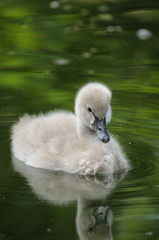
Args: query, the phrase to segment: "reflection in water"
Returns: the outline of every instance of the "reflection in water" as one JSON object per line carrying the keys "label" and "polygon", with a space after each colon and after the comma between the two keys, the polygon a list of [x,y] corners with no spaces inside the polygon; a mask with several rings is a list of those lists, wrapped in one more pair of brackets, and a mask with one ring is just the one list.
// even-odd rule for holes
{"label": "reflection in water", "polygon": [[94,176],[84,176],[67,174],[67,173],[49,171],[40,169],[33,168],[26,165],[17,159],[13,158],[14,169],[22,174],[27,180],[29,184],[32,188],[35,194],[41,199],[46,200],[51,203],[58,204],[67,204],[72,201],[77,200],[77,212],[76,223],[77,231],[79,235],[81,240],[93,239],[100,240],[105,239],[112,240],[111,224],[112,226],[112,213],[109,206],[106,201],[106,199],[111,192],[115,187],[118,182],[125,176],[126,172],[125,170],[119,171],[112,174],[101,174]]}
{"label": "reflection in water", "polygon": [[96,201],[80,199],[78,201],[78,209],[76,221],[77,229],[79,235],[81,240],[85,240],[89,239],[98,240],[106,239],[109,240],[113,239],[112,236],[111,226],[112,224],[113,216],[109,206],[101,200]]}

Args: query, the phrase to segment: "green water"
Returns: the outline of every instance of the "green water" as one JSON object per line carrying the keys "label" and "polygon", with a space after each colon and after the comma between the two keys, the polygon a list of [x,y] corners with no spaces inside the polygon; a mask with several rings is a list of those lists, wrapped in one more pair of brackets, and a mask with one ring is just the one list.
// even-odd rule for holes
{"label": "green water", "polygon": [[[134,1],[129,0],[107,1],[77,1],[62,0],[60,1],[0,0],[0,6],[0,124],[0,240],[42,239],[47,240],[78,239],[83,240],[90,239],[139,240],[159,240],[159,120],[159,2],[154,0]],[[90,81],[97,81],[102,82],[109,86],[113,93],[112,102],[113,117],[111,122],[108,126],[108,130],[117,137],[133,167],[126,176],[115,176],[105,179],[91,179],[35,170],[13,163],[10,146],[10,129],[13,123],[25,112],[32,113],[46,112],[56,108],[74,110],[74,97],[79,87]],[[101,206],[110,206],[105,218],[92,233],[89,224],[93,212],[94,217]],[[111,212],[112,226],[108,220],[108,216]],[[85,236],[81,231],[81,222],[84,226]],[[81,205],[85,203],[83,211]]]}

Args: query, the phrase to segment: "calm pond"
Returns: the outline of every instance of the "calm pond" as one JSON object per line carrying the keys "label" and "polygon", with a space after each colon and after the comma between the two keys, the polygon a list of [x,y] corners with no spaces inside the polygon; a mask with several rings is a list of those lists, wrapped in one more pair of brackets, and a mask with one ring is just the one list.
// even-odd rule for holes
{"label": "calm pond", "polygon": [[[26,0],[0,0],[0,128],[0,240],[49,240],[71,240],[75,239],[84,240],[113,240],[155,240],[159,239],[159,1],[116,0],[101,1],[65,0],[56,1],[40,0],[36,1]],[[128,173],[120,172],[112,175],[89,177],[44,171],[26,166],[12,158],[10,142],[10,128],[24,113],[43,113],[55,109],[68,109],[74,112],[74,98],[77,90],[84,84],[91,81],[99,81],[109,86],[113,94],[111,103],[113,114],[108,129],[119,141],[132,166]]]}

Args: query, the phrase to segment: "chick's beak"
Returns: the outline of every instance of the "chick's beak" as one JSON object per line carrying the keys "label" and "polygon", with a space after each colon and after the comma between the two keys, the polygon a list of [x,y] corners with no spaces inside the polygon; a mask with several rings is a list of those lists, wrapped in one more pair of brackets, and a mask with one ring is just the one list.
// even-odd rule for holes
{"label": "chick's beak", "polygon": [[104,143],[108,143],[110,141],[110,137],[106,127],[106,122],[105,118],[101,120],[99,120],[95,115],[95,126],[94,124],[95,128],[95,131],[98,137],[98,139]]}

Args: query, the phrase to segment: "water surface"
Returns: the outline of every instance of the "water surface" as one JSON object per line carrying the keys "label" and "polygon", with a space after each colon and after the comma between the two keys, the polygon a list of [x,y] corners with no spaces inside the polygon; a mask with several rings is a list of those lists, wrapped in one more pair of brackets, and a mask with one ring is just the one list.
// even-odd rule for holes
{"label": "water surface", "polygon": [[[159,120],[159,33],[158,29],[159,21],[159,1],[121,1],[74,1],[64,0],[59,1],[1,0],[0,5],[1,12],[0,25],[0,125],[0,150],[1,154],[0,163],[0,240],[37,239],[81,239],[112,239],[124,240],[128,239],[155,240],[159,238],[159,148]],[[46,112],[58,108],[74,110],[74,100],[75,94],[79,87],[90,81],[97,81],[102,82],[109,86],[113,93],[112,101],[113,117],[108,129],[119,140],[132,166],[127,175],[118,178],[113,176],[109,179],[82,179],[60,174],[48,175],[42,172],[35,173],[24,167],[16,167],[12,160],[10,148],[10,129],[13,123],[25,112],[32,113]],[[81,211],[81,222],[90,221],[92,214],[99,222],[98,210],[103,212],[107,217],[101,221],[93,232],[85,223],[88,232],[85,236],[80,232],[79,210],[84,202],[85,211]],[[72,191],[60,181],[61,191],[55,192],[59,180],[67,183],[75,181],[77,187]],[[86,194],[87,201],[82,200]],[[41,182],[36,178],[39,175]],[[102,185],[108,182],[109,186]],[[35,184],[39,182],[39,187]],[[67,189],[69,194],[65,194]]]}

